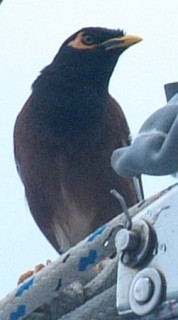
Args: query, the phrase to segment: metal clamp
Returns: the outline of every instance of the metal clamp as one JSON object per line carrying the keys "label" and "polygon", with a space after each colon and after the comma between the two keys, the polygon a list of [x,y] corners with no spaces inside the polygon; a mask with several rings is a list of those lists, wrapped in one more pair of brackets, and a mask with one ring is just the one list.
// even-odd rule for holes
{"label": "metal clamp", "polygon": [[154,249],[156,245],[156,236],[154,230],[148,222],[142,219],[135,223],[132,224],[132,230],[122,229],[119,231],[116,237],[116,247],[118,248],[119,252],[120,261],[126,266],[134,268],[143,264],[147,264],[152,258]]}
{"label": "metal clamp", "polygon": [[[177,217],[178,199],[178,183],[161,192],[150,201],[146,200],[143,205],[137,204],[140,211],[137,215],[132,218],[132,228],[129,230],[124,227],[118,231],[116,238],[116,246],[119,258],[117,284],[117,307],[119,315],[123,318],[130,319],[134,319],[135,315],[142,316],[149,314],[149,319],[155,319],[159,313],[159,319],[164,319],[164,316],[161,316],[169,305],[169,301],[178,301],[177,278],[178,263],[177,250],[177,239],[178,221]],[[137,206],[133,209],[137,210]]]}

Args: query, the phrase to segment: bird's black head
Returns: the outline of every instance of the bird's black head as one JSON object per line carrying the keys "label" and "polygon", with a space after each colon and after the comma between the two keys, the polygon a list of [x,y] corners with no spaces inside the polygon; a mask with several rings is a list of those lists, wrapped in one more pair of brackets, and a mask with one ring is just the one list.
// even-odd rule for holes
{"label": "bird's black head", "polygon": [[88,27],[90,28],[84,28],[75,33],[66,40],[61,47],[58,53],[54,59],[51,65],[46,68],[45,71],[59,70],[61,77],[67,80],[68,83],[73,82],[87,83],[89,85],[108,86],[109,80],[118,58],[122,53],[126,49],[137,42],[141,41],[141,38],[136,36],[125,35],[122,30],[114,30],[103,28]]}

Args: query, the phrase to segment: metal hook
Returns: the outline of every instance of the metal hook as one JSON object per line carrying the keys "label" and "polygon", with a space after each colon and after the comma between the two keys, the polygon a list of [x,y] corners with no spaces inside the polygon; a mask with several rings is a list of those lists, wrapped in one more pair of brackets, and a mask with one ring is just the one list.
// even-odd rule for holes
{"label": "metal hook", "polygon": [[109,192],[118,200],[119,200],[120,203],[122,208],[123,212],[125,215],[127,219],[126,229],[127,228],[129,230],[133,229],[132,228],[132,220],[124,198],[117,190],[113,189]]}

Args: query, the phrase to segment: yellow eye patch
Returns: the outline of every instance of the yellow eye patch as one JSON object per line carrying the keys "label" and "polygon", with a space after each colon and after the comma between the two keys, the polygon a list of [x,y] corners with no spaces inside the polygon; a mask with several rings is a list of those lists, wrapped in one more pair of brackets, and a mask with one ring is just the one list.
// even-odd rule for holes
{"label": "yellow eye patch", "polygon": [[84,40],[83,36],[84,38],[84,32],[79,32],[81,33],[78,33],[75,39],[68,43],[68,46],[70,46],[77,49],[82,49],[86,50],[87,49],[91,49],[96,47],[96,44],[90,44],[92,45],[88,44],[88,45],[84,43],[83,39]]}

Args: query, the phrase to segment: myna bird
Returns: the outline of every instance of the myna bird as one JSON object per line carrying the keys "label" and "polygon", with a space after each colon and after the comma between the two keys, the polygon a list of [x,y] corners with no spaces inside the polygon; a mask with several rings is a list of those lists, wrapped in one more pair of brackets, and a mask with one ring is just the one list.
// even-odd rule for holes
{"label": "myna bird", "polygon": [[127,48],[141,40],[138,36],[125,35],[122,30],[111,30],[103,28],[91,28],[82,29],[71,36],[64,42],[51,64],[47,66],[33,84],[32,93],[17,118],[14,133],[14,146],[17,168],[25,188],[26,197],[32,214],[37,224],[48,240],[58,252],[65,251],[122,211],[116,199],[110,194],[110,190],[114,188],[118,190],[125,199],[128,207],[134,205],[138,199],[133,179],[119,178],[110,165],[110,158],[113,150],[129,144],[129,129],[125,117],[121,108],[108,92],[108,86],[110,78],[119,57]]}

